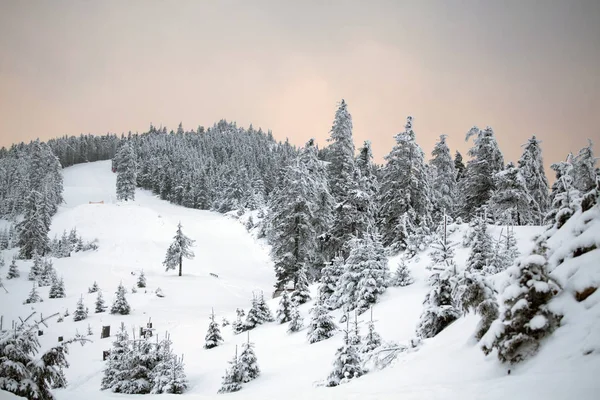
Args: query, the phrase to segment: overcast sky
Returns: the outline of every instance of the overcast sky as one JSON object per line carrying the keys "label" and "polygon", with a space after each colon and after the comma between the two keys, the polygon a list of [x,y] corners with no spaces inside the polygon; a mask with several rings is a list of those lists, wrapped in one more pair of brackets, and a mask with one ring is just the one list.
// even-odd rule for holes
{"label": "overcast sky", "polygon": [[418,141],[428,154],[439,134],[448,134],[451,149],[467,150],[464,138],[470,126],[492,126],[507,160],[517,160],[523,143],[533,133],[542,139],[546,164],[563,159],[568,151],[577,151],[590,138],[597,140],[596,153],[600,153],[600,1],[515,1],[179,1],[0,1],[0,145],[67,134],[146,131],[150,123],[175,129],[180,120],[187,129],[210,125],[222,118],[272,130],[276,138],[300,145],[313,136],[324,146],[338,101],[346,98],[354,123],[355,144],[371,139],[377,162],[391,149],[394,134],[402,130],[407,115],[412,115]]}

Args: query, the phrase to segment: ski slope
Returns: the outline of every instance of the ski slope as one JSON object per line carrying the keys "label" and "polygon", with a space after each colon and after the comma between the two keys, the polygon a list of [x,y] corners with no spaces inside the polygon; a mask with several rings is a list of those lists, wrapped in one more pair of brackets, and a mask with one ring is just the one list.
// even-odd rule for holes
{"label": "ski slope", "polygon": [[[582,330],[576,321],[557,330],[535,358],[510,370],[493,356],[485,357],[472,338],[478,318],[472,315],[460,319],[434,338],[425,340],[418,349],[400,355],[393,365],[334,388],[319,386],[329,373],[336,349],[342,342],[341,332],[328,340],[309,345],[304,330],[294,334],[287,334],[287,325],[266,324],[250,332],[261,370],[260,378],[246,384],[238,393],[217,395],[223,373],[237,346],[246,341],[246,335],[233,335],[229,326],[221,329],[226,343],[209,351],[202,348],[209,315],[213,307],[219,321],[224,316],[233,321],[237,306],[248,310],[253,291],[264,291],[266,299],[270,297],[274,281],[274,273],[267,246],[253,238],[238,221],[216,213],[187,209],[169,204],[142,190],[136,191],[136,202],[115,204],[115,178],[110,169],[110,161],[78,165],[65,169],[65,203],[53,220],[51,236],[76,227],[85,240],[98,238],[99,250],[53,261],[59,276],[64,276],[67,295],[65,299],[47,299],[48,288],[40,289],[44,302],[31,306],[22,304],[32,286],[26,278],[31,262],[18,261],[22,278],[5,282],[10,294],[0,293],[0,312],[6,321],[27,315],[33,309],[46,315],[68,309],[72,312],[81,294],[90,310],[88,319],[76,323],[69,317],[62,323],[52,322],[41,337],[43,345],[55,344],[59,335],[72,336],[77,331],[85,334],[89,322],[94,333],[92,344],[71,347],[68,359],[72,367],[65,371],[70,386],[55,392],[57,399],[123,399],[127,397],[100,390],[103,366],[102,350],[110,349],[112,339],[99,339],[101,325],[111,325],[112,336],[121,322],[137,332],[151,317],[158,335],[170,332],[176,353],[183,354],[190,389],[181,397],[191,399],[408,399],[597,399],[600,392],[600,348],[584,357],[576,341],[585,338],[590,343],[600,343],[592,338],[600,333]],[[413,337],[427,289],[427,254],[422,255],[408,263],[416,283],[402,288],[389,288],[374,309],[375,327],[384,340],[408,344]],[[161,263],[180,220],[187,235],[195,240],[195,260],[184,261],[183,278],[173,271],[165,272]],[[86,294],[95,279],[98,283],[109,306],[120,281],[127,287],[132,314],[126,317],[92,313],[96,294]],[[515,229],[522,254],[532,249],[531,238],[542,230],[537,227],[524,227]],[[141,268],[146,274],[149,292],[130,293]],[[456,253],[457,264],[464,265],[469,250],[460,246]],[[459,243],[467,226],[460,226],[450,239]],[[310,302],[299,307],[307,325]],[[157,298],[153,292],[159,286],[167,297]],[[390,269],[395,269],[398,259],[390,259]],[[268,303],[275,314],[277,299]],[[490,234],[498,235],[501,228],[493,227]],[[2,254],[8,262],[13,251]],[[105,201],[103,205],[89,204],[90,201]],[[334,312],[334,321],[338,321],[342,314]],[[148,394],[143,398],[159,398]],[[0,273],[5,276],[7,266]]]}

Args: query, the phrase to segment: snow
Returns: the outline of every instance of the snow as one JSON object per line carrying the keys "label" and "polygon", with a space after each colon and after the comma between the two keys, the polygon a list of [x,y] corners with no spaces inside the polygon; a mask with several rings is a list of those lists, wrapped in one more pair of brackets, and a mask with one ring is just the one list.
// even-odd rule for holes
{"label": "snow", "polygon": [[546,317],[542,315],[536,315],[536,316],[532,318],[528,325],[532,330],[538,330],[544,328],[547,324],[548,322]]}
{"label": "snow", "polygon": [[[54,392],[58,400],[84,399],[88,400],[123,399],[129,397],[99,390],[103,367],[102,350],[109,349],[121,320],[137,333],[150,317],[160,338],[168,330],[176,354],[183,354],[190,389],[181,396],[191,399],[281,399],[483,399],[596,399],[600,388],[600,289],[580,304],[571,296],[561,296],[550,305],[565,315],[559,328],[544,342],[535,357],[517,366],[507,366],[499,363],[494,352],[486,357],[472,337],[480,317],[471,314],[456,321],[434,338],[424,340],[420,348],[401,353],[392,365],[380,371],[374,371],[334,388],[319,386],[330,374],[336,349],[342,345],[343,333],[337,332],[332,338],[308,345],[306,328],[294,333],[287,333],[288,324],[268,323],[250,331],[261,373],[257,379],[244,384],[238,393],[217,395],[228,361],[247,339],[246,334],[233,335],[230,325],[220,329],[225,343],[211,350],[202,349],[212,307],[219,323],[223,317],[234,322],[236,308],[249,309],[253,291],[263,290],[271,311],[277,310],[279,299],[270,299],[275,278],[267,247],[263,241],[254,239],[239,221],[216,213],[187,209],[169,204],[142,190],[137,190],[135,202],[115,203],[115,175],[110,172],[110,162],[97,162],[65,168],[65,204],[52,221],[51,236],[76,227],[85,240],[98,238],[98,251],[75,254],[72,258],[52,260],[59,276],[65,279],[66,298],[48,299],[48,287],[40,288],[44,303],[22,305],[32,287],[26,277],[32,262],[18,261],[21,278],[2,281],[10,294],[0,292],[0,314],[4,315],[5,326],[19,316],[26,316],[33,309],[45,315],[70,309],[71,315],[61,323],[52,322],[40,338],[43,346],[55,344],[59,335],[67,337],[86,332],[88,322],[94,331],[93,343],[72,346],[68,358],[71,367],[65,371],[70,386]],[[406,345],[413,339],[427,290],[429,255],[421,252],[406,264],[416,282],[409,286],[388,288],[373,309],[376,330],[384,340]],[[574,260],[569,258],[556,267],[556,260],[565,254],[554,253],[550,259],[554,277],[571,292],[592,281],[599,282],[597,249]],[[165,272],[162,261],[180,220],[185,234],[195,241],[193,260],[184,260],[182,278],[172,271]],[[97,293],[87,294],[87,288],[97,281],[110,308],[118,283],[123,281],[132,313],[126,316],[92,313]],[[533,247],[532,238],[545,230],[539,227],[515,227],[520,254],[528,254]],[[72,315],[81,294],[90,313],[86,320],[74,323]],[[143,268],[148,287],[132,295],[131,290]],[[455,260],[460,267],[465,265],[470,249],[457,246]],[[451,236],[452,241],[460,243],[468,226],[462,224]],[[595,227],[578,237],[582,241],[600,237],[600,231]],[[492,277],[497,291],[506,283],[506,271]],[[111,325],[111,339],[99,339],[101,325]],[[298,307],[307,322],[314,300]],[[498,237],[502,227],[489,227],[490,236]],[[367,312],[362,317],[362,335],[366,333]],[[166,297],[160,299],[153,292],[161,287]],[[569,242],[573,237],[556,237],[553,241]],[[331,314],[339,327],[340,311]],[[0,399],[13,399],[12,395],[1,392]],[[316,286],[311,286],[311,297],[316,300]],[[15,250],[2,253],[8,261]],[[398,265],[399,258],[390,258],[390,265]],[[104,200],[104,205],[87,203]],[[577,221],[568,221],[576,230]],[[560,250],[558,243],[548,245]],[[493,330],[503,328],[495,323]],[[8,265],[0,272],[5,275]]]}

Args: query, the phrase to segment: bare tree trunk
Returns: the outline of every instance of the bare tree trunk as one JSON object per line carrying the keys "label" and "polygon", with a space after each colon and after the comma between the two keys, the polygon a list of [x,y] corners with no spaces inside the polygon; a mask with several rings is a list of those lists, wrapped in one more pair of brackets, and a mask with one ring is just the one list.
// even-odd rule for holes
{"label": "bare tree trunk", "polygon": [[179,276],[182,276],[182,257],[180,254],[179,261]]}

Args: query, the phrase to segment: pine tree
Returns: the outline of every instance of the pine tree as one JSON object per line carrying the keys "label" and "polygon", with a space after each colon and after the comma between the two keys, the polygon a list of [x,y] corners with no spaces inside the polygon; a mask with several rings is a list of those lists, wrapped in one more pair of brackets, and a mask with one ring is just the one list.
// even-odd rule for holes
{"label": "pine tree", "polygon": [[293,302],[292,307],[290,313],[290,321],[287,332],[290,333],[297,332],[303,328],[303,319],[301,315],[297,304]]}
{"label": "pine tree", "polygon": [[117,290],[115,299],[111,307],[110,314],[116,314],[127,315],[131,312],[130,307],[125,297],[125,290],[124,286],[120,283]]}
{"label": "pine tree", "polygon": [[569,155],[566,161],[553,164],[550,166],[556,172],[556,178],[552,188],[550,199],[551,204],[550,209],[546,216],[545,222],[554,225],[559,229],[570,218],[579,207],[581,194],[574,186],[572,155]]}
{"label": "pine tree", "polygon": [[466,168],[463,162],[463,158],[460,152],[456,151],[455,153],[454,164],[456,172],[456,178],[457,182],[463,179],[464,177]]}
{"label": "pine tree", "polygon": [[51,286],[49,292],[49,298],[53,299],[56,298],[62,298],[66,297],[63,277],[59,278],[61,279],[54,280],[54,281]]}
{"label": "pine tree", "polygon": [[146,280],[145,275],[143,269],[140,273],[140,274],[137,281],[137,287],[140,288],[145,288],[146,286]]}
{"label": "pine tree", "polygon": [[521,175],[520,170],[510,162],[503,171],[497,173],[494,178],[496,188],[489,201],[489,208],[497,221],[505,225],[532,225],[538,223],[541,217],[541,211],[537,202],[528,192],[527,185],[525,178]]}
{"label": "pine tree", "polygon": [[127,358],[129,353],[131,350],[131,345],[127,331],[123,322],[121,324],[120,329],[117,331],[115,340],[113,343],[113,347],[110,352],[107,363],[101,383],[101,389],[104,390],[109,389],[113,392],[121,392],[120,384],[127,377],[129,367]]}
{"label": "pine tree", "polygon": [[77,305],[76,309],[73,314],[73,319],[75,322],[83,320],[87,318],[88,314],[88,310],[85,306],[83,302],[83,297],[81,296],[77,303]]}
{"label": "pine tree", "polygon": [[257,308],[259,317],[262,322],[272,322],[275,320],[268,306],[265,301],[263,292],[261,291],[260,295],[257,298]]}
{"label": "pine tree", "polygon": [[13,279],[18,278],[20,277],[20,273],[16,263],[16,259],[14,258],[13,258],[7,274],[6,279]]}
{"label": "pine tree", "polygon": [[98,293],[97,298],[95,304],[95,313],[101,313],[105,311],[107,307],[103,298],[102,292],[100,291],[96,292]]}
{"label": "pine tree", "polygon": [[90,324],[88,324],[87,330],[87,334],[88,336],[92,336],[93,334],[93,332]]}
{"label": "pine tree", "polygon": [[10,330],[0,331],[0,391],[10,392],[17,396],[29,399],[54,400],[51,388],[66,387],[63,369],[69,366],[66,357],[68,344],[78,341],[84,344],[84,339],[78,338],[65,341],[40,353],[41,347],[38,337],[38,327],[46,323],[48,318],[35,322],[31,322],[34,313]]}
{"label": "pine tree", "polygon": [[222,338],[219,326],[215,319],[214,309],[211,314],[211,320],[209,324],[207,333],[205,337],[205,341],[204,348],[206,349],[210,349],[218,346],[220,342],[223,342],[223,338]]}
{"label": "pine tree", "polygon": [[404,261],[405,260],[401,260],[392,278],[391,283],[392,286],[397,286],[401,287],[408,286],[414,283],[414,280],[411,275],[410,271]]}
{"label": "pine tree", "polygon": [[23,304],[31,304],[36,303],[43,302],[43,300],[39,294],[37,290],[37,284],[34,282],[32,289],[29,294],[28,298],[25,300]]}
{"label": "pine tree", "polygon": [[598,158],[594,157],[593,148],[592,150],[593,145],[592,141],[588,139],[588,146],[581,149],[573,161],[573,170],[574,186],[579,192],[583,194],[588,192],[595,188],[596,182],[596,163]]}
{"label": "pine tree", "polygon": [[88,293],[94,293],[99,291],[100,289],[96,281],[94,281],[93,285],[89,288],[88,289]]}
{"label": "pine tree", "polygon": [[380,228],[384,246],[391,246],[394,251],[406,249],[408,236],[423,222],[429,224],[431,208],[430,190],[426,165],[424,159],[424,153],[415,140],[415,134],[412,128],[413,118],[408,116],[405,131],[395,136],[396,143],[392,150],[385,158],[386,164],[382,172],[381,185],[379,197],[380,207],[379,213],[380,217]]}
{"label": "pine tree", "polygon": [[355,167],[354,162],[354,155],[355,149],[352,136],[352,117],[348,111],[346,102],[342,99],[336,112],[328,141],[331,143],[328,148],[330,156],[329,171],[329,184],[332,195],[338,203],[342,202],[345,198],[348,192],[348,183],[353,180]]}
{"label": "pine tree", "polygon": [[48,236],[49,224],[45,221],[48,216],[47,212],[44,208],[43,201],[43,195],[36,190],[32,190],[27,198],[23,221],[16,225],[19,233],[18,245],[20,248],[20,258],[29,259],[36,253],[43,256],[49,249],[49,241]]}
{"label": "pine tree", "polygon": [[436,267],[431,275],[429,279],[430,290],[425,299],[424,304],[424,310],[421,316],[417,329],[417,335],[422,338],[430,338],[435,336],[458,318],[460,314],[453,304],[452,291],[452,283],[455,266],[452,262],[447,262]]}
{"label": "pine tree", "polygon": [[310,311],[311,316],[311,320],[307,334],[309,343],[315,343],[329,338],[333,336],[337,328],[332,318],[329,314],[327,309],[319,299]]}
{"label": "pine tree", "polygon": [[436,220],[440,220],[445,212],[451,215],[455,215],[455,202],[457,194],[457,173],[456,168],[446,141],[446,135],[440,135],[439,141],[435,144],[430,162],[433,177],[432,182],[432,191],[433,215]]}
{"label": "pine tree", "polygon": [[338,255],[322,269],[322,274],[319,287],[319,299],[327,308],[334,309],[338,307],[337,300],[334,294],[340,278],[344,271],[344,258]]}
{"label": "pine tree", "polygon": [[135,200],[135,190],[137,178],[137,168],[135,154],[132,146],[129,142],[125,142],[119,150],[115,157],[115,162],[117,169],[117,185],[116,183],[117,200],[124,201]]}
{"label": "pine tree", "polygon": [[518,163],[519,170],[525,181],[528,192],[534,199],[538,206],[540,213],[537,217],[536,224],[541,225],[550,205],[549,200],[549,186],[544,169],[543,163],[542,152],[540,145],[542,143],[534,135],[521,147],[524,147],[523,153]]}
{"label": "pine tree", "polygon": [[234,333],[234,334],[238,334],[244,331],[245,330],[244,325],[244,321],[242,321],[242,319],[245,315],[245,313],[243,309],[236,308],[236,319],[237,320],[232,323],[232,329]]}
{"label": "pine tree", "polygon": [[291,301],[299,305],[307,302],[310,298],[310,292],[308,286],[308,280],[306,274],[306,268],[302,266],[299,269],[297,273],[294,290],[291,295]]}
{"label": "pine tree", "polygon": [[352,344],[350,338],[349,329],[347,329],[343,346],[339,347],[336,352],[335,359],[333,365],[333,369],[327,380],[327,386],[332,387],[356,378],[361,376],[366,372],[362,369],[360,356],[356,345]]}
{"label": "pine tree", "polygon": [[231,361],[229,362],[230,366],[226,371],[225,375],[223,378],[222,385],[218,392],[219,394],[224,393],[229,393],[238,391],[241,389],[242,377],[242,373],[240,364],[238,360],[237,353],[237,345],[235,355]]}
{"label": "pine tree", "polygon": [[249,331],[248,333],[248,341],[242,345],[242,351],[239,357],[238,361],[240,369],[241,377],[241,382],[246,383],[257,378],[260,374],[260,369],[257,363],[257,358],[254,351],[254,344],[250,342],[249,337]]}
{"label": "pine tree", "polygon": [[46,286],[50,286],[57,278],[56,271],[51,260],[45,259],[43,262],[44,265],[42,274],[38,280],[39,286],[43,287]]}
{"label": "pine tree", "polygon": [[291,320],[291,312],[290,308],[292,305],[288,296],[287,291],[284,290],[281,296],[278,309],[276,315],[276,320],[281,324],[282,324]]}
{"label": "pine tree", "polygon": [[31,281],[38,281],[40,278],[43,272],[43,262],[41,256],[35,252],[34,251],[33,258],[33,264],[31,268],[29,273],[28,278]]}
{"label": "pine tree", "polygon": [[182,394],[187,388],[188,384],[184,369],[183,357],[180,358],[174,355],[171,348],[172,342],[167,334],[166,336],[158,345],[156,351],[158,355],[158,360],[151,373],[152,388],[150,393],[157,394],[163,393]]}
{"label": "pine tree", "polygon": [[252,305],[249,311],[243,324],[243,330],[250,330],[264,323],[274,321],[270,311],[267,306],[261,292],[260,296],[253,296]]}
{"label": "pine tree", "polygon": [[504,161],[495,138],[492,128],[488,127],[484,130],[474,127],[467,133],[466,140],[475,137],[473,146],[468,153],[471,157],[467,165],[464,185],[461,189],[465,196],[461,215],[466,219],[470,219],[478,213],[487,202],[495,189],[494,176],[503,169]]}
{"label": "pine tree", "polygon": [[498,308],[493,287],[487,281],[482,271],[472,270],[467,268],[458,275],[453,293],[454,300],[458,308],[465,314],[472,311],[482,317],[476,329],[475,338],[479,340],[487,332],[494,320],[498,319]]}
{"label": "pine tree", "polygon": [[547,304],[558,290],[556,286],[548,276],[544,245],[542,243],[531,255],[520,260],[517,265],[507,270],[512,281],[502,294],[503,307],[500,318],[493,323],[490,329],[483,339],[484,343],[483,350],[487,354],[495,347],[498,351],[498,357],[502,362],[517,363],[531,356],[537,352],[541,340],[553,332],[560,322],[560,317],[549,310]]}
{"label": "pine tree", "polygon": [[474,227],[475,237],[472,243],[471,252],[467,261],[467,268],[473,270],[484,270],[489,263],[493,256],[492,247],[492,239],[487,232],[487,223],[481,218],[477,218]]}
{"label": "pine tree", "polygon": [[163,265],[166,267],[166,271],[179,267],[179,276],[182,276],[182,258],[193,259],[195,255],[190,249],[193,244],[195,242],[182,233],[182,224],[179,222],[176,234],[173,242],[168,249]]}
{"label": "pine tree", "polygon": [[361,348],[361,353],[371,353],[376,349],[381,346],[382,342],[381,336],[375,331],[374,320],[373,322],[372,308],[371,310],[371,316],[370,320],[367,325],[368,332],[364,339],[364,344]]}

